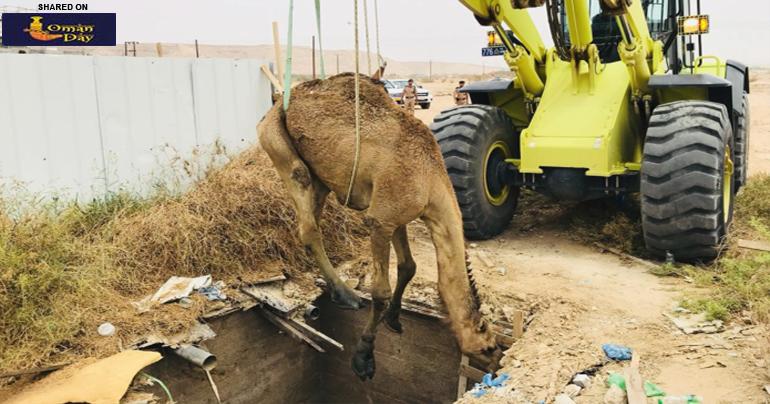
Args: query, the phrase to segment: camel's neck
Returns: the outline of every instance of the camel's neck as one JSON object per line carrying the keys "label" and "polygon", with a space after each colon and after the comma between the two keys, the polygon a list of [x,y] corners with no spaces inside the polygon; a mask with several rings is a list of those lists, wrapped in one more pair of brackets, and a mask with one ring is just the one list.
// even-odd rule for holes
{"label": "camel's neck", "polygon": [[466,257],[461,216],[453,194],[441,198],[436,198],[436,202],[432,203],[423,218],[430,230],[434,245],[436,249],[438,269],[439,291],[448,311],[451,322],[451,326],[457,337],[463,351],[471,352],[483,349],[489,344],[488,335],[484,330],[478,330],[479,322],[479,302],[475,284],[469,275],[466,263]]}

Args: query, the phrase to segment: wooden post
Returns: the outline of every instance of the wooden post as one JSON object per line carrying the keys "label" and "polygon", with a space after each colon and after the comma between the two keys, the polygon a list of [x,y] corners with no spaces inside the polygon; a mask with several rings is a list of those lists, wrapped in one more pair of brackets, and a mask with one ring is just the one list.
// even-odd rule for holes
{"label": "wooden post", "polygon": [[163,57],[162,44],[159,42],[157,42],[156,45],[156,52],[158,57],[161,58]]}
{"label": "wooden post", "polygon": [[312,36],[312,77],[315,81],[316,77],[316,61],[315,40],[315,36]]}
{"label": "wooden post", "polygon": [[197,38],[195,41],[195,52],[196,58],[199,58],[199,46]]}
{"label": "wooden post", "polygon": [[[460,373],[459,378],[457,389],[457,399],[461,399],[467,390],[468,382],[468,378],[462,373]],[[462,355],[460,365],[460,370],[462,370],[463,366],[469,366],[469,357],[465,355]]]}
{"label": "wooden post", "polygon": [[273,32],[273,36],[275,59],[276,73],[279,78],[283,78],[284,74],[283,72],[281,50],[278,22],[274,20],[272,24]]}
{"label": "wooden post", "polygon": [[429,81],[432,81],[432,60],[430,60],[429,63]]}
{"label": "wooden post", "polygon": [[340,67],[339,58],[339,54],[336,54],[336,73],[339,74],[340,74]]}

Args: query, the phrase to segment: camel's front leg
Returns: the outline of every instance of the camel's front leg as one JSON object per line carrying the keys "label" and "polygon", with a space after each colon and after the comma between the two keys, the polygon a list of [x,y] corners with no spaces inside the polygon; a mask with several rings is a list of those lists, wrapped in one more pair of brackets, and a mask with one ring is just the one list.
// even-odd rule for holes
{"label": "camel's front leg", "polygon": [[407,285],[415,275],[416,269],[416,265],[412,256],[409,245],[406,224],[396,229],[393,238],[393,244],[398,261],[398,274],[397,283],[391,301],[384,314],[383,319],[387,328],[399,334],[403,332],[403,328],[399,320],[402,298]]}
{"label": "camel's front leg", "polygon": [[374,344],[376,329],[388,304],[391,294],[391,290],[388,277],[388,271],[390,247],[390,239],[393,233],[392,228],[388,228],[378,224],[372,225],[371,243],[374,269],[372,291],[372,302],[369,319],[360,340],[357,345],[352,361],[352,368],[356,375],[363,380],[374,377],[375,371]]}

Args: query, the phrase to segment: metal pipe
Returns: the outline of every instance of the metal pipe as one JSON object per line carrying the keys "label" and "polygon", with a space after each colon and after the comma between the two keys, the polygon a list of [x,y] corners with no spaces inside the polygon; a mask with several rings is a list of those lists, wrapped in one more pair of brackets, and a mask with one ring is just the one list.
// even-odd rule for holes
{"label": "metal pipe", "polygon": [[312,304],[308,304],[305,309],[304,316],[307,319],[312,320],[316,320],[320,318],[320,309]]}
{"label": "metal pipe", "polygon": [[216,356],[198,347],[191,345],[183,345],[173,351],[177,355],[199,367],[207,371],[213,370],[217,364]]}

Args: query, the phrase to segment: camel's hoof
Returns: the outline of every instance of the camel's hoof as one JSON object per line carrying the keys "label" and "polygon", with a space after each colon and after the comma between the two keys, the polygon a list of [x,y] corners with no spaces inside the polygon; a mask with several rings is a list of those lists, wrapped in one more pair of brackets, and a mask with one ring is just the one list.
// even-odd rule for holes
{"label": "camel's hoof", "polygon": [[398,309],[388,308],[383,317],[384,323],[387,329],[394,333],[401,334],[403,333],[403,329],[402,325],[399,320],[400,310]]}
{"label": "camel's hoof", "polygon": [[363,381],[367,379],[373,379],[375,372],[375,365],[373,337],[367,338],[363,336],[358,343],[354,354],[351,361],[351,367],[355,374]]}
{"label": "camel's hoof", "polygon": [[361,298],[354,292],[346,286],[341,286],[336,288],[333,287],[331,290],[331,300],[337,305],[341,308],[346,309],[357,310],[363,307],[363,303]]}

